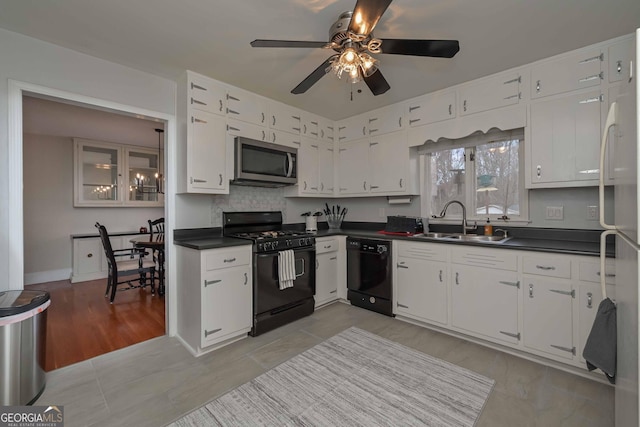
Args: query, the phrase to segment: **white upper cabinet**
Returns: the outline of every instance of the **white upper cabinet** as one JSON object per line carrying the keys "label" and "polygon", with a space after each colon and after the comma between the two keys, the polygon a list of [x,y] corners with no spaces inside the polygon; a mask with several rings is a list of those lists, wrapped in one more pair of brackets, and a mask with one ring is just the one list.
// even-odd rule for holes
{"label": "white upper cabinet", "polygon": [[188,153],[187,168],[187,192],[204,193],[228,193],[229,180],[226,175],[226,124],[224,118],[202,111],[193,110],[189,117],[187,132],[187,149]]}
{"label": "white upper cabinet", "polygon": [[187,72],[188,76],[188,103],[190,107],[200,110],[220,115],[226,115],[226,87],[209,78],[191,72]]}
{"label": "white upper cabinet", "polygon": [[600,48],[584,50],[538,63],[531,68],[531,98],[533,99],[599,85],[604,77],[602,66],[604,56]]}
{"label": "white upper cabinet", "polygon": [[267,99],[250,92],[235,88],[230,87],[227,92],[226,99],[227,104],[226,109],[227,117],[259,125],[266,126],[267,120]]}
{"label": "white upper cabinet", "polygon": [[326,119],[320,119],[318,127],[319,127],[319,138],[326,142],[334,142],[335,140],[334,123]]}
{"label": "white upper cabinet", "polygon": [[257,140],[264,141],[268,141],[270,136],[269,131],[267,128],[246,122],[241,122],[243,121],[227,118],[227,132],[231,135],[236,136],[240,136]]}
{"label": "white upper cabinet", "polygon": [[462,85],[458,91],[458,113],[462,116],[516,104],[520,101],[520,90],[521,76],[519,72],[511,72],[496,75],[476,81],[472,83]]}
{"label": "white upper cabinet", "polygon": [[316,115],[302,111],[300,115],[301,119],[301,123],[300,134],[305,137],[316,139],[320,137],[319,136],[320,124],[319,126],[320,117]]}
{"label": "white upper cabinet", "polygon": [[318,141],[308,138],[303,138],[301,146],[298,152],[298,184],[300,193],[304,193],[317,194],[319,187],[318,181],[319,167],[319,152]]}
{"label": "white upper cabinet", "polygon": [[613,45],[608,48],[608,78],[610,83],[626,80],[628,80],[630,75],[629,62],[633,52],[632,53],[633,46],[632,39],[629,39],[621,41]]}
{"label": "white upper cabinet", "polygon": [[272,129],[300,135],[301,125],[301,111],[288,105],[279,102],[271,101],[269,103],[269,121],[268,125]]}
{"label": "white upper cabinet", "polygon": [[370,170],[369,165],[369,138],[364,138],[359,140],[351,141],[341,144],[339,148],[339,189],[338,193],[341,195],[351,195],[368,194],[370,184],[368,175]]}
{"label": "white upper cabinet", "polygon": [[359,115],[337,122],[337,127],[338,141],[340,144],[370,136],[368,132],[369,121],[369,113]]}
{"label": "white upper cabinet", "polygon": [[382,136],[371,137],[369,144],[369,161],[371,172],[370,192],[375,193],[383,193],[387,194],[399,192],[401,193],[406,192],[409,180],[409,149],[407,143],[407,135],[406,131],[402,131],[381,135]]}
{"label": "white upper cabinet", "polygon": [[299,134],[295,134],[282,131],[274,130],[269,130],[269,141],[276,144],[281,145],[287,146],[295,148],[300,148],[301,144],[301,137]]}
{"label": "white upper cabinet", "polygon": [[334,192],[334,147],[333,143],[319,142],[318,145],[318,194],[327,194],[332,195]]}
{"label": "white upper cabinet", "polygon": [[420,126],[454,118],[456,115],[456,95],[455,91],[449,91],[447,92],[439,92],[423,96],[415,99],[411,101],[406,105],[408,121],[410,127]]}
{"label": "white upper cabinet", "polygon": [[404,106],[401,104],[395,104],[390,106],[381,108],[368,113],[368,122],[367,127],[369,136],[374,137],[403,129],[405,125],[403,118],[404,110]]}

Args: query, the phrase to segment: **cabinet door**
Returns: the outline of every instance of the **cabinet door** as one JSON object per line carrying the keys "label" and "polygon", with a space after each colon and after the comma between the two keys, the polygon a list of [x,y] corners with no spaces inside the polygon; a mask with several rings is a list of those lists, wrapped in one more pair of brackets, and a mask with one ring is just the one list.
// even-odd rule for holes
{"label": "cabinet door", "polygon": [[629,64],[633,54],[633,46],[632,39],[628,39],[612,45],[608,49],[608,70],[609,82],[627,81],[629,78],[630,69]]}
{"label": "cabinet door", "polygon": [[409,126],[414,127],[450,119],[455,117],[456,113],[456,101],[455,92],[443,92],[439,93],[426,95],[409,102],[408,107],[408,120]]}
{"label": "cabinet door", "polygon": [[525,276],[524,302],[523,306],[524,314],[524,327],[523,336],[525,346],[537,350],[572,360],[577,351],[573,343],[572,307],[574,294],[570,281],[557,281],[530,276]]}
{"label": "cabinet door", "polygon": [[229,88],[226,97],[227,104],[226,111],[228,117],[255,124],[266,126],[267,122],[267,117],[266,113],[267,109],[266,100],[252,93],[235,88]]}
{"label": "cabinet door", "polygon": [[402,104],[395,104],[388,107],[381,108],[371,112],[369,114],[367,129],[370,136],[374,137],[401,130],[404,127],[403,118],[404,109]]}
{"label": "cabinet door", "polygon": [[600,85],[603,75],[601,72],[601,64],[603,60],[603,56],[600,49],[591,49],[578,53],[568,54],[552,60],[542,62],[532,67],[531,72],[531,98],[534,99],[542,97]]}
{"label": "cabinet door", "polygon": [[188,175],[189,179],[189,190],[193,192],[219,192],[228,188],[228,181],[226,177],[226,126],[224,118],[205,112],[192,110],[188,126],[188,137],[190,141],[188,145],[189,153]]}
{"label": "cabinet door", "polygon": [[226,126],[227,132],[231,135],[236,136],[240,136],[262,141],[268,141],[269,133],[267,128],[238,120],[230,119],[228,117]]}
{"label": "cabinet door", "polygon": [[452,326],[500,341],[516,344],[520,341],[520,332],[518,328],[518,274],[514,272],[501,271],[493,269],[463,266],[454,264],[452,268],[451,283]]}
{"label": "cabinet door", "polygon": [[100,238],[87,238],[83,239],[74,239],[74,262],[73,275],[78,277],[74,281],[81,281],[83,276],[94,274],[99,274],[101,271],[106,271],[106,268],[103,269],[104,250]]}
{"label": "cabinet door", "polygon": [[547,101],[532,103],[531,108],[531,159],[532,183],[562,182],[567,183],[598,179],[599,167],[600,123],[600,111],[604,96],[597,90],[564,96]]}
{"label": "cabinet door", "polygon": [[222,85],[216,82],[211,79],[188,72],[188,102],[191,107],[199,110],[220,115],[226,114],[226,88]]}
{"label": "cabinet door", "polygon": [[322,194],[333,194],[334,190],[334,152],[333,143],[321,143],[318,144],[319,148],[318,155],[318,186],[319,184],[318,192]]}
{"label": "cabinet door", "polygon": [[299,135],[301,130],[301,111],[293,107],[280,103],[273,102],[269,104],[270,112],[269,127],[272,129],[278,130]]}
{"label": "cabinet door", "polygon": [[327,142],[334,142],[335,138],[334,133],[334,127],[333,122],[323,119],[319,119],[319,138]]}
{"label": "cabinet door", "polygon": [[298,152],[298,184],[302,193],[313,194],[318,193],[319,184],[318,183],[319,149],[317,140],[303,138],[301,146]]}
{"label": "cabinet door", "polygon": [[357,140],[368,136],[368,122],[369,118],[368,114],[363,114],[346,119],[338,122],[337,126],[338,142],[341,143]]}
{"label": "cabinet door", "polygon": [[305,112],[301,112],[301,125],[300,134],[305,137],[316,139],[320,138],[320,125],[319,123],[320,119],[318,116]]}
{"label": "cabinet door", "polygon": [[124,198],[124,182],[122,178],[123,170],[123,158],[121,146],[114,144],[103,143],[80,139],[74,139],[75,168],[74,175],[75,180],[74,187],[74,206],[99,206],[122,205]]}
{"label": "cabinet door", "polygon": [[409,149],[407,145],[407,135],[405,130],[376,137],[372,137],[369,144],[370,148],[369,155],[369,163],[371,167],[371,184],[370,188],[372,193],[387,193],[406,192],[409,174]]}
{"label": "cabinet door", "polygon": [[270,142],[280,145],[287,146],[295,148],[301,148],[301,136],[297,134],[274,130],[270,130]]}
{"label": "cabinet door", "polygon": [[164,178],[160,167],[162,163],[161,151],[148,149],[140,147],[126,147],[124,151],[127,167],[124,178],[128,184],[128,190],[126,196],[126,203],[130,205],[143,206],[163,206],[164,196],[160,191],[164,184]]}
{"label": "cabinet door", "polygon": [[239,331],[251,327],[252,309],[252,290],[250,265],[238,267],[208,271],[203,277],[201,297],[202,328],[201,333],[201,346],[205,347],[233,336]]}
{"label": "cabinet door", "polygon": [[339,194],[364,194],[369,192],[369,188],[370,182],[368,182],[369,164],[369,140],[366,138],[341,144],[339,150]]}
{"label": "cabinet door", "polygon": [[459,90],[459,100],[460,104],[458,111],[461,116],[489,110],[510,105],[518,104],[520,96],[520,91],[519,87],[521,79],[519,73],[512,73],[508,74],[503,74],[485,79],[478,82],[463,86]]}
{"label": "cabinet door", "polygon": [[403,257],[398,259],[397,267],[397,294],[396,313],[423,320],[437,322],[443,324],[447,324],[447,280],[446,275],[447,263],[421,260]]}
{"label": "cabinet door", "polygon": [[327,252],[327,253],[316,254],[316,283],[315,306],[317,307],[321,305],[334,300],[337,299],[337,285],[338,279],[337,275],[338,271],[337,252]]}

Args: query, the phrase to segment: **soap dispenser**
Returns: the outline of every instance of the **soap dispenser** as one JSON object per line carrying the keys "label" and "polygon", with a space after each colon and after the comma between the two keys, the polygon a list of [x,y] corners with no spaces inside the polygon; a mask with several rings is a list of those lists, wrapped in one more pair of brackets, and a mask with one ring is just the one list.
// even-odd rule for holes
{"label": "soap dispenser", "polygon": [[493,227],[491,223],[490,224],[490,219],[488,218],[486,223],[484,227],[484,234],[488,236],[494,235],[493,234]]}

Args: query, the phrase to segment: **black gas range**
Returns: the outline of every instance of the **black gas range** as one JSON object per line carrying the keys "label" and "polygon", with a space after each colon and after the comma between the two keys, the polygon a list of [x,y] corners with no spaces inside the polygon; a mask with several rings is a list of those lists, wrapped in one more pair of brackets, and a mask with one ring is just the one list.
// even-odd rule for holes
{"label": "black gas range", "polygon": [[[250,334],[256,336],[313,313],[314,309],[315,279],[316,260],[315,255],[315,236],[303,231],[283,230],[282,212],[277,211],[267,212],[223,212],[223,235],[230,237],[251,240],[253,244],[253,325]],[[292,286],[283,288],[280,278],[279,264],[283,255],[289,255],[288,259],[293,265],[295,276]]]}

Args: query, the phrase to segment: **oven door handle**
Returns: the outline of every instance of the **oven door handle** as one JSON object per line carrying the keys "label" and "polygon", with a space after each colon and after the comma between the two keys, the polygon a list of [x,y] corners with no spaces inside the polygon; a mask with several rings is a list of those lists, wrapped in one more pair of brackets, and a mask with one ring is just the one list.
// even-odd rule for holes
{"label": "oven door handle", "polygon": [[[256,256],[260,258],[269,257],[273,257],[278,256],[279,251],[274,251],[276,252],[262,253],[256,254]],[[311,252],[315,253],[315,248],[313,247],[308,247],[306,248],[301,248],[291,249],[292,251],[293,249],[294,253],[302,252]]]}

